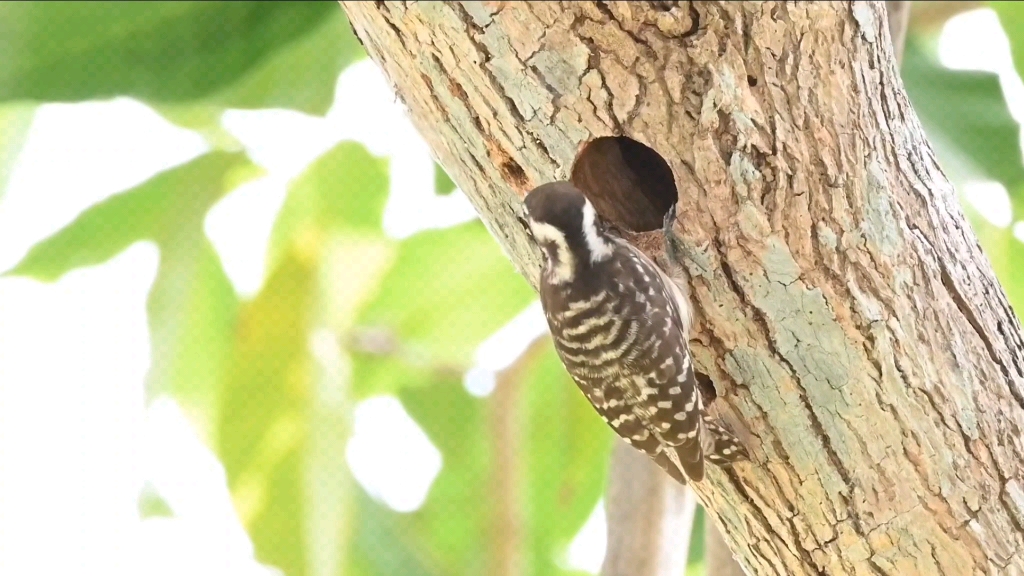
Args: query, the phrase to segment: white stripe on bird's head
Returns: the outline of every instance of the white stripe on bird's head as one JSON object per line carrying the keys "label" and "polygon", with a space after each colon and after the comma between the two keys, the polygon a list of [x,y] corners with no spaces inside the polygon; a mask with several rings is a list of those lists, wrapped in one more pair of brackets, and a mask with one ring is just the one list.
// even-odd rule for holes
{"label": "white stripe on bird's head", "polygon": [[589,200],[586,200],[583,208],[582,229],[585,241],[590,254],[590,261],[594,263],[602,261],[611,256],[613,250],[611,245],[604,237],[602,233],[597,226],[597,217],[595,209]]}
{"label": "white stripe on bird's head", "polygon": [[[574,274],[575,260],[564,233],[553,225],[537,221],[532,218],[528,218],[528,223],[535,239],[545,249],[546,271],[552,283],[559,284],[572,280]],[[554,253],[549,252],[547,248],[553,248]]]}

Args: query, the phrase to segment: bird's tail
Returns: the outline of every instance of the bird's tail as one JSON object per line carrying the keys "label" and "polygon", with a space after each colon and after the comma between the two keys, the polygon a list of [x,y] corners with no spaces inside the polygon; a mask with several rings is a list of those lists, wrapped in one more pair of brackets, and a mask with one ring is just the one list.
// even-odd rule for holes
{"label": "bird's tail", "polygon": [[659,446],[658,451],[653,457],[654,461],[675,480],[684,485],[690,481],[699,482],[704,478],[704,465],[703,458],[693,459],[694,451],[676,446],[664,446]]}
{"label": "bird's tail", "polygon": [[[703,415],[702,424],[702,450],[695,450],[693,446],[674,446],[660,445],[653,454],[649,453],[654,461],[675,480],[685,486],[689,481],[700,482],[704,476],[704,462],[708,461],[720,467],[727,467],[737,462],[750,459],[748,450],[733,433],[707,415]],[[704,456],[695,458],[698,454]]]}
{"label": "bird's tail", "polygon": [[719,466],[729,466],[736,462],[750,459],[747,449],[733,433],[714,420],[705,415],[703,425],[704,431],[710,440],[709,447],[706,451],[705,458],[709,461]]}

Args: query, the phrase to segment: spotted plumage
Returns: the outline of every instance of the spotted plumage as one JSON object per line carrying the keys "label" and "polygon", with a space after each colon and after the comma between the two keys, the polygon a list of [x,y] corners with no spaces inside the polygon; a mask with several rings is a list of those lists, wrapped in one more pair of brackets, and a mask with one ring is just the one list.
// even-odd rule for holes
{"label": "spotted plumage", "polygon": [[556,349],[566,369],[600,415],[624,441],[648,454],[678,482],[699,481],[704,477],[704,459],[723,465],[746,457],[746,452],[730,433],[706,417],[688,348],[689,306],[685,293],[654,262],[630,244],[606,232],[589,201],[568,182],[555,182],[538,187],[526,197],[527,226],[544,253],[545,264],[539,292]]}

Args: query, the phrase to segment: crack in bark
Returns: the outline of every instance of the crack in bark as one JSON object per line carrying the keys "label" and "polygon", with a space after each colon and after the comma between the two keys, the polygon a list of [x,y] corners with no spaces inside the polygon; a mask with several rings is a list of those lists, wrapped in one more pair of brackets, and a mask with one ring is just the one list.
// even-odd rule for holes
{"label": "crack in bark", "polygon": [[453,2],[448,5],[456,7],[461,21],[467,30],[467,37],[481,56],[480,68],[484,73],[494,91],[504,102],[508,111],[512,115],[520,129],[526,130],[526,123],[524,118],[512,98],[507,94],[494,74],[486,65],[492,60],[491,51],[478,40],[474,35],[479,36],[484,34],[483,28],[476,24],[472,17],[460,2]]}
{"label": "crack in bark", "polygon": [[[580,29],[581,24],[577,20],[572,23],[570,28],[590,51],[590,56],[588,67],[584,72],[584,76],[592,70],[596,73],[600,82],[600,86],[604,93],[604,113],[612,123],[614,135],[625,135],[625,131],[621,120],[615,112],[614,107],[615,96],[610,88],[602,66],[603,54],[604,52],[591,37],[584,35]],[[591,103],[597,116],[597,104],[591,97]],[[606,24],[606,22],[598,22],[584,16],[588,20],[600,25]]]}
{"label": "crack in bark", "polygon": [[972,327],[988,353],[990,358],[999,368],[1007,382],[1007,388],[1024,407],[1024,400],[1014,388],[1010,371],[996,351],[994,345],[978,319],[970,305],[969,305],[951,277],[948,269],[943,262],[939,260],[942,284],[947,290],[952,300],[965,319]]}
{"label": "crack in bark", "polygon": [[699,11],[695,6],[695,2],[692,1],[688,3],[688,11],[692,21],[691,28],[683,32],[679,39],[684,40],[688,39],[696,35],[700,31],[701,15]]}
{"label": "crack in bark", "polygon": [[[749,300],[734,275],[730,265],[719,245],[720,262],[723,274],[733,291],[753,314],[753,318],[759,326],[765,338],[765,343],[772,355],[786,367],[794,381],[800,385],[801,391],[798,395],[802,404],[809,424],[816,438],[818,438],[828,460],[846,488],[846,493],[838,492],[835,495],[844,501],[847,507],[853,508],[852,498],[855,484],[849,472],[831,444],[831,440],[807,396],[804,384],[801,380],[800,373],[778,349],[772,338],[768,320],[764,316],[764,312]],[[869,550],[873,550],[858,516],[855,514],[848,517],[852,524]]]}
{"label": "crack in bark", "polygon": [[[816,574],[824,576],[824,572],[820,569],[808,550],[804,549],[800,544],[799,532],[793,523],[791,515],[788,522],[783,522],[790,530],[790,540],[784,539],[780,541],[792,555],[800,558],[808,565],[816,568]],[[735,472],[729,469],[725,470],[726,476],[736,492],[746,500],[750,508],[755,510],[764,526],[771,526],[775,524],[769,520],[748,490],[739,479]],[[761,540],[773,545],[775,541]]]}

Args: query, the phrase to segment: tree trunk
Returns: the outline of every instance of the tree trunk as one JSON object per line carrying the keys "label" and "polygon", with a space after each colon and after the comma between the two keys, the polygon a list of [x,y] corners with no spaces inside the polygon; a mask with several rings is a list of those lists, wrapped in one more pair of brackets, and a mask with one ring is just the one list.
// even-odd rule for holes
{"label": "tree trunk", "polygon": [[[693,488],[746,571],[752,574],[1023,574],[1024,343],[1019,325],[931,151],[897,74],[882,2],[342,2],[371,57],[381,66],[439,160],[465,192],[518,269],[535,285],[540,259],[514,217],[524,193],[541,183],[574,175],[600,211],[651,256],[660,257],[660,234],[649,230],[675,192],[696,320],[692,345],[698,367],[714,381],[719,397],[712,410],[743,437],[754,459],[727,472],[714,468]],[[594,138],[624,135],[661,153],[672,173],[667,189],[656,162],[631,140],[599,140],[573,168],[577,153]]]}

